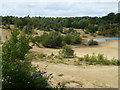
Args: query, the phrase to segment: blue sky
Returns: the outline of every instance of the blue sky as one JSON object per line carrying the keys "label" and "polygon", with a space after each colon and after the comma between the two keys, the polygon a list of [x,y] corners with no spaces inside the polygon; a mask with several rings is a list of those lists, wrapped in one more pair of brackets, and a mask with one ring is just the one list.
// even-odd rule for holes
{"label": "blue sky", "polygon": [[102,16],[106,15],[111,12],[117,13],[118,11],[118,0],[92,0],[84,1],[86,0],[70,1],[54,1],[50,2],[46,1],[42,2],[44,1],[33,0],[25,1],[26,0],[19,2],[21,1],[14,1],[16,0],[11,1],[11,0],[9,2],[5,0],[4,1],[0,3],[2,4],[0,8],[1,10],[0,9],[0,14],[4,16],[8,15],[11,16],[9,15],[18,16],[28,16],[26,15],[33,16],[37,16],[54,17],[69,17],[74,16],[72,17],[78,16],[76,17],[85,16]]}

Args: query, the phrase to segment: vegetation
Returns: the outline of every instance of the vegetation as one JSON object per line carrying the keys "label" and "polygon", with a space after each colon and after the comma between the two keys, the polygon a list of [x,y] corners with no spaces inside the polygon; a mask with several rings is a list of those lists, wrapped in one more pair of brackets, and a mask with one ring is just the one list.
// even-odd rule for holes
{"label": "vegetation", "polygon": [[69,46],[64,46],[63,45],[62,50],[59,51],[59,54],[66,58],[73,57],[74,57],[74,50],[71,50],[73,49]]}
{"label": "vegetation", "polygon": [[64,43],[65,43],[69,45],[72,44],[70,45],[76,44],[80,44],[82,39],[81,38],[79,34],[77,33],[68,33],[67,35],[66,33],[66,37],[65,35],[63,39]]}
{"label": "vegetation", "polygon": [[87,30],[84,32],[89,33],[96,33],[98,30],[99,34],[98,32],[99,35],[110,36],[114,36],[114,37],[119,35],[120,25],[120,13],[114,14],[116,13],[109,13],[108,15],[101,17],[76,17],[64,18],[60,18],[56,17],[58,18],[40,17],[28,17],[30,16],[22,17],[6,16],[1,16],[2,18],[3,25],[8,26],[5,28],[9,28],[9,25],[14,25],[21,29],[22,30],[23,30],[27,33],[31,33],[31,30],[34,29],[38,29],[46,31],[50,31],[52,30],[60,32],[66,34],[64,33],[69,33],[63,30],[64,26],[66,28],[71,28],[70,32],[73,31],[72,28],[76,28],[83,29]]}
{"label": "vegetation", "polygon": [[113,58],[112,60],[108,60],[107,57],[104,57],[103,54],[98,54],[97,56],[93,53],[91,56],[89,55],[88,54],[83,57],[79,57],[77,63],[78,64],[87,63],[85,64],[94,65],[98,64],[105,65],[120,65],[120,61]]}
{"label": "vegetation", "polygon": [[41,42],[43,46],[50,48],[53,48],[62,47],[62,36],[57,32],[51,32],[49,33],[45,33],[39,38],[41,38]]}
{"label": "vegetation", "polygon": [[[8,88],[50,88],[50,85],[48,83],[48,77],[44,77],[42,73],[42,72],[37,70],[37,67],[33,67],[30,61],[25,59],[25,55],[28,51],[30,49],[29,42],[29,36],[28,38],[25,34],[24,36],[19,35],[19,31],[16,29],[14,29],[11,34],[12,34],[10,40],[4,43],[2,50],[3,48],[2,59],[2,66],[3,64],[2,70],[3,74],[2,72],[3,83],[2,81],[3,89]],[[23,47],[24,45],[24,49]]]}
{"label": "vegetation", "polygon": [[90,46],[94,45],[98,45],[98,42],[93,40],[94,39],[92,39],[88,41],[88,45]]}
{"label": "vegetation", "polygon": [[[28,17],[30,16],[23,17],[5,16],[0,16],[1,17],[2,17],[2,21],[1,25],[4,25],[4,28],[10,30],[10,25],[13,25],[18,28],[13,29],[11,33],[11,37],[8,41],[3,44],[2,49],[2,77],[2,81],[3,89],[10,88],[47,88],[51,89],[51,86],[50,86],[48,81],[50,77],[50,75],[45,77],[45,73],[38,70],[38,66],[36,67],[35,67],[31,64],[31,60],[39,58],[40,59],[45,58],[53,60],[60,59],[56,62],[61,62],[65,58],[69,58],[74,57],[74,50],[69,46],[63,46],[65,45],[69,45],[80,44],[82,39],[81,40],[80,33],[75,32],[74,28],[83,29],[85,33],[95,37],[97,34],[100,35],[106,36],[115,37],[119,36],[120,28],[120,13],[115,14],[113,13],[109,13],[108,15],[101,17],[78,17],[60,18],[36,17]],[[96,55],[95,54],[91,55],[86,55],[83,57],[79,57],[76,63],[81,64],[86,63],[84,64],[94,65],[98,64],[103,65],[120,65],[120,61],[119,61],[115,59],[109,60],[101,54]],[[32,54],[28,54],[28,52],[32,47],[28,45],[31,41],[35,43],[37,42],[41,43],[44,47],[53,48],[58,48],[62,47],[62,50],[59,51],[60,56],[56,56],[52,54],[48,56],[42,53],[37,54],[39,55]],[[42,34],[44,35],[32,37],[33,31],[35,29],[36,29],[44,31],[48,31],[49,32]],[[98,45],[98,42],[92,39],[88,41],[88,45]],[[61,88],[65,86],[59,83],[60,84],[57,86]],[[22,36],[19,31],[20,29],[22,32]],[[64,30],[64,28],[68,28],[68,30]],[[82,37],[86,37],[88,36],[84,36]],[[0,43],[2,43],[1,41],[0,39]]]}

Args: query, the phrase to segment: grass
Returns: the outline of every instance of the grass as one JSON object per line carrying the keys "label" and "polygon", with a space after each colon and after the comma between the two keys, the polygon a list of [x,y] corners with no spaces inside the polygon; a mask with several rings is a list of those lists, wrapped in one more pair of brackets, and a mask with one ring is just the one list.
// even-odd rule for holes
{"label": "grass", "polygon": [[[58,63],[67,64],[67,65],[72,64],[81,65],[85,64],[90,65],[98,65],[96,64],[103,65],[120,65],[120,61],[114,58],[112,58],[111,60],[107,60],[109,59],[102,54],[95,55],[94,53],[91,55],[87,55],[89,54],[82,56],[84,57],[71,57],[73,58],[77,58],[77,60],[73,59],[74,61],[73,62],[69,62],[69,64],[66,62],[66,59],[68,59],[68,56],[67,58],[62,56],[58,55],[54,55],[52,52],[52,54],[47,56],[46,54],[42,53],[38,54],[34,55],[36,54],[26,54],[25,58],[28,60],[33,60],[34,59],[44,61],[42,60],[52,63],[56,63],[57,64]],[[70,56],[69,58],[71,58]]]}
{"label": "grass", "polygon": [[114,58],[110,60],[108,60],[106,56],[105,58],[103,54],[98,54],[97,56],[93,53],[91,56],[87,54],[87,55],[82,56],[84,57],[78,57],[78,61],[77,59],[76,64],[80,65],[84,63],[90,65],[94,65],[98,64],[103,65],[120,65],[120,61]]}
{"label": "grass", "polygon": [[41,53],[37,55],[38,58],[42,58],[46,57],[46,54],[42,53]]}

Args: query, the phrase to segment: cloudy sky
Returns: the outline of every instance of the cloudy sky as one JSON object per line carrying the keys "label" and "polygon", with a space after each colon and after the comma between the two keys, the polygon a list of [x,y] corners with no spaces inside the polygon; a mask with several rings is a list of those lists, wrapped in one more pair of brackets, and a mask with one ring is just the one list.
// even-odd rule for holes
{"label": "cloudy sky", "polygon": [[60,0],[42,0],[11,0],[3,0],[5,1],[0,1],[1,5],[0,6],[0,14],[4,16],[8,15],[19,16],[28,16],[26,15],[33,16],[38,16],[55,17],[65,17],[78,16],[76,17],[83,16],[102,16],[106,15],[111,12],[117,13],[118,11],[118,1],[120,0]]}

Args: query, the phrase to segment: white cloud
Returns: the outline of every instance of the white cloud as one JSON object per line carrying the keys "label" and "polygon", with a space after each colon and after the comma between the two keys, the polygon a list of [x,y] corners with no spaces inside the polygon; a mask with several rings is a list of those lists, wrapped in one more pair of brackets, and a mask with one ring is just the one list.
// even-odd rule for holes
{"label": "white cloud", "polygon": [[[2,8],[0,12],[1,13],[3,14],[1,15],[7,15],[24,16],[28,15],[33,16],[52,16],[56,17],[61,16],[84,16],[82,15],[87,16],[100,16],[105,15],[111,12],[115,12],[116,13],[118,9],[117,8],[117,2],[96,2],[99,0],[89,0],[89,2],[28,2],[30,3],[26,2],[3,2],[2,4]],[[90,1],[94,1],[95,2],[90,2]]]}
{"label": "white cloud", "polygon": [[8,0],[10,1],[6,0],[0,0],[0,2],[118,2],[120,0]]}

